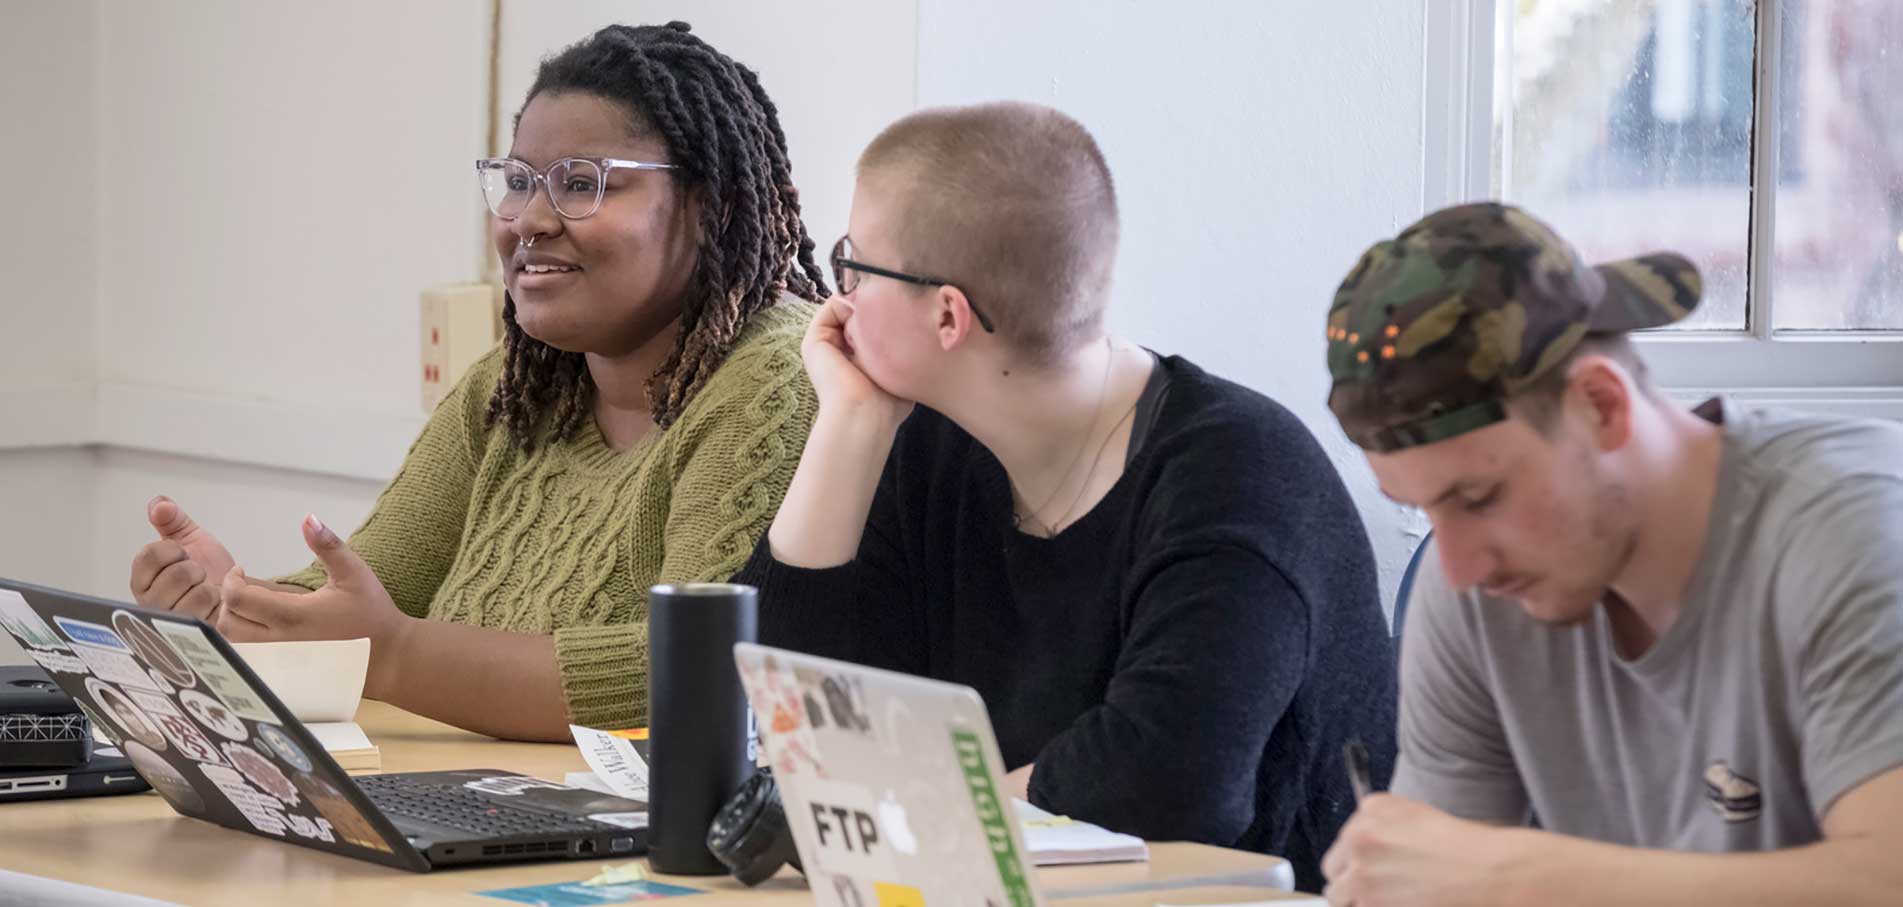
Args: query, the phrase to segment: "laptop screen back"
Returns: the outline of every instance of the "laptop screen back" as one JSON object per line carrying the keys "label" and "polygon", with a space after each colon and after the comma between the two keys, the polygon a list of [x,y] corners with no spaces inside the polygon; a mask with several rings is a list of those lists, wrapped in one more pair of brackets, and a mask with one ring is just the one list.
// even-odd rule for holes
{"label": "laptop screen back", "polygon": [[970,688],[740,642],[735,657],[811,888],[820,905],[963,904],[1027,907],[1041,903],[1030,873],[1031,864],[1001,781],[1003,767],[983,703]]}
{"label": "laptop screen back", "polygon": [[122,751],[138,772],[180,814],[280,840],[412,870],[425,870],[429,866],[212,628],[197,620],[0,578],[0,625]]}

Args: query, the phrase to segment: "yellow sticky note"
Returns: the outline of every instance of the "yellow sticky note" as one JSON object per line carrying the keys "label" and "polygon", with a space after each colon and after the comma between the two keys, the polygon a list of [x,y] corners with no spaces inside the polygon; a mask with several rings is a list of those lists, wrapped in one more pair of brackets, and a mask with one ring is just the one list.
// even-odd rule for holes
{"label": "yellow sticky note", "polygon": [[874,890],[878,907],[925,907],[925,900],[921,891],[915,887],[879,882],[874,882]]}
{"label": "yellow sticky note", "polygon": [[622,884],[646,880],[645,868],[639,863],[628,863],[623,865],[609,867],[594,877],[583,882],[587,886],[597,886]]}
{"label": "yellow sticky note", "polygon": [[1048,818],[1028,820],[1022,823],[1025,828],[1044,828],[1057,827],[1074,824],[1074,820],[1067,816],[1056,815]]}

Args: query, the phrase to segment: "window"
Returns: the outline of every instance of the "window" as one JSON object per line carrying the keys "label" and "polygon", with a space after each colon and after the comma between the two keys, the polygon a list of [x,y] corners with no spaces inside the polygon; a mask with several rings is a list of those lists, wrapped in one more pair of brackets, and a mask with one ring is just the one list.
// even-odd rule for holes
{"label": "window", "polygon": [[1885,414],[1903,413],[1903,98],[1903,3],[1896,0],[1429,0],[1427,74],[1428,206],[1483,196],[1506,198],[1552,223],[1592,261],[1669,248],[1692,257],[1706,277],[1705,302],[1691,320],[1645,338],[1649,359],[1668,387],[1707,389],[1831,389],[1833,401],[1886,399]]}

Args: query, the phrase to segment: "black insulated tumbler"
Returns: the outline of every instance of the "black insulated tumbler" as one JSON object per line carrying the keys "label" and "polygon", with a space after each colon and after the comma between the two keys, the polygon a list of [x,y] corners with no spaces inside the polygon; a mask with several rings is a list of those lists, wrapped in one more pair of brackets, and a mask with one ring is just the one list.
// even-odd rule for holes
{"label": "black insulated tumbler", "polygon": [[652,586],[649,599],[650,795],[650,868],[659,873],[689,875],[725,874],[728,870],[706,847],[710,822],[754,769],[747,752],[748,707],[731,651],[736,642],[756,640],[758,591],[752,586],[732,584],[700,583]]}

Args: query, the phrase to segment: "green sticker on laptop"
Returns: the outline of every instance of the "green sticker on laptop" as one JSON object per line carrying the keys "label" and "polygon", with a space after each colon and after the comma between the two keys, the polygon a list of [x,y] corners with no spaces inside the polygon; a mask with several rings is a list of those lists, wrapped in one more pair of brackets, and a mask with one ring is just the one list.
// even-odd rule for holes
{"label": "green sticker on laptop", "polygon": [[1035,900],[1028,883],[1003,806],[993,785],[985,761],[983,746],[977,735],[962,729],[955,729],[951,731],[955,751],[964,773],[977,815],[984,829],[999,870],[1000,878],[1013,907],[1033,907]]}

